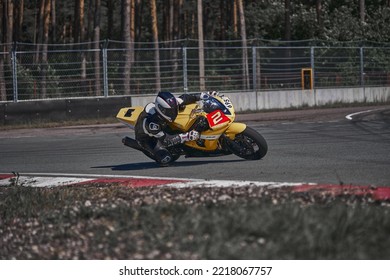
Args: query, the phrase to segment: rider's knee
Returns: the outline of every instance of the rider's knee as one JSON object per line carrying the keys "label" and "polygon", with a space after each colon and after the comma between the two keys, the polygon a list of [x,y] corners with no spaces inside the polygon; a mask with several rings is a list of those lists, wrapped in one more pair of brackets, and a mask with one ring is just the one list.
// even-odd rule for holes
{"label": "rider's knee", "polygon": [[168,150],[164,148],[159,148],[158,150],[154,151],[154,154],[157,162],[161,165],[167,165],[173,161],[173,157],[171,153]]}

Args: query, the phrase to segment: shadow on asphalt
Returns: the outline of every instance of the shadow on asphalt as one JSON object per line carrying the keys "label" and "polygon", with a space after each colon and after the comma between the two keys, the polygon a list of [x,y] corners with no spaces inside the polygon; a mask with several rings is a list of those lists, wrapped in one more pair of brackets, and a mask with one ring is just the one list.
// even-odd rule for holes
{"label": "shadow on asphalt", "polygon": [[[151,169],[162,168],[160,165],[155,162],[141,162],[139,163],[130,163],[117,165],[97,166],[92,167],[90,168],[97,169],[104,169],[109,168],[113,171],[129,171]],[[208,164],[225,163],[240,162],[245,160],[242,159],[237,159],[233,160],[213,160],[191,161],[183,161],[175,162],[164,168],[175,167],[184,167],[202,165]]]}

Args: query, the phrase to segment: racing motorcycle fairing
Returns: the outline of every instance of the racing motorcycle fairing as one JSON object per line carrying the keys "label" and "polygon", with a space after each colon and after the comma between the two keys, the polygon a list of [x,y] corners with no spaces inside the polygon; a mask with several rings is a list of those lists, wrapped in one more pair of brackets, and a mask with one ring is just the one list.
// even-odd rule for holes
{"label": "racing motorcycle fairing", "polygon": [[135,126],[138,118],[144,109],[142,106],[136,106],[134,107],[128,107],[120,109],[120,110],[117,115],[116,118],[123,123],[133,129],[134,129]]}
{"label": "racing motorcycle fairing", "polygon": [[239,123],[233,122],[225,132],[225,134],[228,138],[232,140],[234,139],[236,135],[241,133],[246,129],[247,125],[242,123]]}

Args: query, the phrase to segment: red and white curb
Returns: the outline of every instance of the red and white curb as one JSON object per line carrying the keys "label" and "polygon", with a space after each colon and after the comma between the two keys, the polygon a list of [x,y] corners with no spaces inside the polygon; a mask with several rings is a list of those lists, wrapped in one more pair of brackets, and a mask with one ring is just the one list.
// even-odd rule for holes
{"label": "red and white curb", "polygon": [[52,187],[76,185],[88,185],[98,183],[114,183],[121,186],[138,187],[147,187],[165,185],[175,183],[188,181],[190,179],[167,178],[132,176],[118,176],[112,175],[108,176],[102,175],[75,174],[29,173],[25,173],[23,174],[0,174],[0,186],[15,186],[42,187]]}
{"label": "red and white curb", "polygon": [[103,175],[69,174],[24,173],[22,174],[13,173],[15,174],[0,174],[0,187],[13,186],[40,187],[48,187],[69,186],[92,185],[97,183],[106,184],[115,184],[116,186],[135,187],[161,187],[184,188],[202,187],[206,188],[241,187],[254,187],[267,188],[271,189],[284,187],[289,188],[294,192],[313,192],[317,191],[325,194],[334,196],[345,195],[351,195],[360,196],[369,195],[375,200],[390,200],[390,186],[372,187],[374,186],[340,185],[306,183],[270,182],[248,181],[220,180],[210,180],[196,179],[155,177],[133,176]]}

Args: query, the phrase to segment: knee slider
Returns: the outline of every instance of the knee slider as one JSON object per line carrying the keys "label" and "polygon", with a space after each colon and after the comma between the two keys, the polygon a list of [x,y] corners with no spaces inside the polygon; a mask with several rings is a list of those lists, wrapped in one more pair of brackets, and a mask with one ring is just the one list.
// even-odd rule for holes
{"label": "knee slider", "polygon": [[172,155],[167,149],[163,148],[159,148],[154,152],[157,163],[158,162],[162,164],[167,164],[171,162],[173,158]]}

